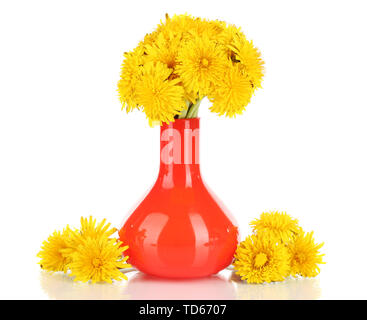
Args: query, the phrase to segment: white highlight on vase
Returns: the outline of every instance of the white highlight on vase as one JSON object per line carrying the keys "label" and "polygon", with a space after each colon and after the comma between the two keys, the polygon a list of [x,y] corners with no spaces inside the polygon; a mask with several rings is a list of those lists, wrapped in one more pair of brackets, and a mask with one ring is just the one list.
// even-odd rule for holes
{"label": "white highlight on vase", "polygon": [[189,216],[195,235],[196,235],[195,244],[196,247],[201,247],[200,254],[196,253],[191,267],[200,267],[204,265],[208,261],[209,253],[209,232],[206,224],[201,215],[194,213],[190,213]]}

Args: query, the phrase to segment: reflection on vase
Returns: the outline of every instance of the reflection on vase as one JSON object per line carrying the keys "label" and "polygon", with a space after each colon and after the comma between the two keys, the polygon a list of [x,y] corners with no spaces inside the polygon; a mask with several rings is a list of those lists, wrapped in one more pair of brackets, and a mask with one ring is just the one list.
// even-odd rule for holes
{"label": "reflection on vase", "polygon": [[203,299],[212,300],[216,299],[223,300],[231,300],[236,299],[236,293],[234,285],[224,277],[219,275],[215,275],[198,279],[184,279],[178,280],[157,278],[156,277],[141,273],[136,273],[129,281],[126,288],[125,293],[130,299],[137,300],[149,300],[153,299],[164,300],[176,300]]}
{"label": "reflection on vase", "polygon": [[318,278],[288,278],[282,282],[259,284],[249,284],[239,279],[238,275],[232,275],[231,280],[236,283],[236,287],[237,299],[244,300],[312,300],[319,299],[321,295],[321,291]]}

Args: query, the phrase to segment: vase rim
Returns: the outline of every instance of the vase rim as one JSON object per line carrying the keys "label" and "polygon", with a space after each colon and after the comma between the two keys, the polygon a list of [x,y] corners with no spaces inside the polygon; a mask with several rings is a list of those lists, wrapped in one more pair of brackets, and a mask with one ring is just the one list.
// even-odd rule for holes
{"label": "vase rim", "polygon": [[174,123],[191,122],[200,122],[200,117],[195,117],[197,118],[189,118],[175,119],[174,121],[167,123],[161,123],[163,124],[159,127],[170,126],[176,124]]}

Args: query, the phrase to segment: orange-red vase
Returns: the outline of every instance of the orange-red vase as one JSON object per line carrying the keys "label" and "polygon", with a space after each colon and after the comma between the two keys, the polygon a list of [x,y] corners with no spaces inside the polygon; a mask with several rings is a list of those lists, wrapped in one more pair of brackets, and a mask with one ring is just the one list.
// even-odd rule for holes
{"label": "orange-red vase", "polygon": [[190,278],[207,276],[216,273],[231,264],[238,240],[238,229],[225,208],[203,182],[200,171],[199,158],[199,118],[193,119],[178,119],[172,123],[161,126],[160,143],[160,171],[156,182],[149,193],[128,218],[119,232],[120,238],[130,248],[125,252],[129,257],[129,262],[139,270],[145,273],[161,277],[178,278]]}

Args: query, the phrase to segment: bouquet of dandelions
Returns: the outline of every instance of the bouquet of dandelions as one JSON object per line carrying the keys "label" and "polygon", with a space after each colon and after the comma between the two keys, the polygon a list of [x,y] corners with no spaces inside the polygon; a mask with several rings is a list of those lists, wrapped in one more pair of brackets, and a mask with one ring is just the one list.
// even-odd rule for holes
{"label": "bouquet of dandelions", "polygon": [[146,36],[133,51],[124,53],[124,60],[122,64],[121,77],[118,83],[118,92],[123,108],[128,112],[135,109],[143,110],[149,121],[150,125],[155,124],[169,123],[177,119],[197,117],[201,100],[206,96],[212,104],[210,110],[218,114],[232,117],[244,111],[256,89],[260,88],[263,75],[263,63],[259,52],[245,36],[239,28],[221,21],[214,21],[198,18],[194,18],[188,15],[176,15],[171,18],[166,14],[166,21],[159,24],[156,30]]}

